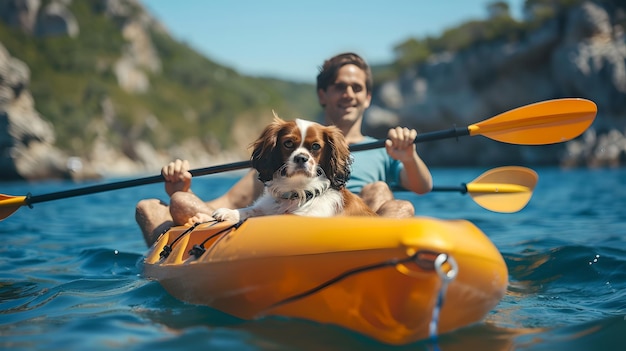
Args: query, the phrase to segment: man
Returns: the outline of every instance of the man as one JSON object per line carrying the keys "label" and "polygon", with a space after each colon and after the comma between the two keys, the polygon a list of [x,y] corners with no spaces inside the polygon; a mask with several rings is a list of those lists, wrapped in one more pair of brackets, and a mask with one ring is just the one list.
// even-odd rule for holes
{"label": "man", "polygon": [[[432,178],[429,170],[417,153],[413,142],[418,133],[414,130],[400,127],[389,129],[385,148],[355,152],[351,176],[347,185],[349,190],[359,194],[373,211],[382,216],[391,217],[413,217],[414,209],[411,203],[407,201],[394,199],[390,186],[399,186],[418,194],[423,194],[432,190]],[[263,184],[259,181],[255,170],[251,170],[242,178],[224,195],[216,199],[205,203],[191,192],[191,177],[188,161],[177,160],[165,166],[161,171],[165,179],[165,189],[170,198],[170,207],[156,199],[142,200],[136,207],[136,219],[142,230],[146,242],[149,246],[157,239],[158,235],[174,224],[178,225],[193,222],[196,214],[211,214],[217,207],[238,208],[249,206],[263,191]],[[352,53],[343,53],[325,61],[317,78],[317,89],[319,102],[324,109],[325,123],[335,125],[341,130],[349,145],[375,140],[363,135],[361,131],[364,111],[369,107],[371,102],[372,78],[369,66],[361,57]]]}

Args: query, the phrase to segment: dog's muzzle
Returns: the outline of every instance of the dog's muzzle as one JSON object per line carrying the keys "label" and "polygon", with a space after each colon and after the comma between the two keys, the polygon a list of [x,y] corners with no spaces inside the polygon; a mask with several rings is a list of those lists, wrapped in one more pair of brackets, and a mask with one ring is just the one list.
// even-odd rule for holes
{"label": "dog's muzzle", "polygon": [[[288,170],[288,166],[287,164],[283,164],[275,173],[275,177],[278,176],[284,178],[289,177]],[[315,170],[315,176],[317,177],[321,177],[326,178],[326,175],[324,171],[321,166],[317,166]]]}
{"label": "dog's muzzle", "polygon": [[304,167],[308,161],[309,160],[309,156],[305,154],[301,153],[302,154],[295,155],[293,159],[293,162],[299,167]]}

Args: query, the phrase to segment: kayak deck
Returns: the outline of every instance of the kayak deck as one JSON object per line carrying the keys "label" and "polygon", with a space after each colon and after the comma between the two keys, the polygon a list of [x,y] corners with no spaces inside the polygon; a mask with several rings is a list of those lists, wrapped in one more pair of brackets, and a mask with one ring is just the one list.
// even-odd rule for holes
{"label": "kayak deck", "polygon": [[[154,245],[145,258],[144,276],[157,280],[174,297],[190,303],[206,305],[243,319],[251,319],[274,315],[299,318],[341,326],[390,344],[404,344],[428,337],[432,332],[431,321],[441,292],[445,298],[438,317],[438,333],[444,333],[480,321],[501,299],[506,289],[508,273],[504,260],[493,244],[476,226],[465,220],[441,220],[423,217],[403,219],[352,217],[317,218],[293,216],[270,216],[249,219],[239,225],[226,222],[201,224],[196,227],[175,227],[163,235]],[[452,281],[445,284],[447,273],[457,274]]]}

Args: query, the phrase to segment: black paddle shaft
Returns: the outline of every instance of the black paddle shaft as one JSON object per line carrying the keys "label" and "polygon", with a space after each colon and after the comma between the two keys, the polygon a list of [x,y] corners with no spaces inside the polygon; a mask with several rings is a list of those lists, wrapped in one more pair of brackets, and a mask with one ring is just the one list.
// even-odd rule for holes
{"label": "black paddle shaft", "polygon": [[458,192],[462,194],[466,194],[468,192],[466,184],[462,184],[458,186],[434,186],[431,190],[431,191],[438,192]]}
{"label": "black paddle shaft", "polygon": [[[439,140],[451,138],[457,138],[462,136],[466,136],[470,134],[469,128],[465,127],[458,127],[445,130],[431,132],[418,134],[413,143],[419,143],[423,142]],[[373,142],[358,144],[350,146],[350,150],[351,152],[367,150],[384,147],[386,139],[382,139]]]}
{"label": "black paddle shaft", "polygon": [[[123,181],[104,184],[100,184],[81,188],[40,195],[28,195],[25,202],[29,206],[33,204],[43,202],[103,192],[156,183],[165,181],[162,175],[159,175]],[[250,167],[250,160],[240,162],[198,169],[190,170],[190,173],[195,176],[207,175],[222,172],[244,169]]]}
{"label": "black paddle shaft", "polygon": [[[157,175],[136,179],[97,185],[40,195],[26,195],[25,204],[29,206],[33,204],[43,202],[97,193],[162,182],[165,180],[162,175]],[[469,130],[466,126],[465,128],[453,128],[446,130],[424,133],[418,135],[414,141],[414,143],[424,142],[469,135]],[[199,176],[244,169],[251,167],[251,161],[242,161],[233,163],[190,170],[191,176]],[[357,144],[350,147],[351,152],[361,151],[384,147],[385,145],[385,139],[367,143]]]}

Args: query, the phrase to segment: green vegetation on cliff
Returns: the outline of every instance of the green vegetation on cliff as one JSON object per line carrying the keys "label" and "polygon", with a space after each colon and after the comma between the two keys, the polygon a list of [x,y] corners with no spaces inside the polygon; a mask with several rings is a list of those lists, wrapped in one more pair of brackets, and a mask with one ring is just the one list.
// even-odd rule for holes
{"label": "green vegetation on cliff", "polygon": [[[151,86],[145,93],[132,93],[121,89],[114,71],[116,63],[129,43],[122,36],[122,22],[130,19],[107,16],[99,1],[74,1],[69,8],[79,23],[80,33],[74,38],[63,36],[37,37],[0,23],[0,41],[12,55],[26,63],[31,71],[30,91],[33,95],[37,110],[54,125],[59,147],[77,155],[88,149],[95,136],[102,133],[103,122],[109,140],[123,148],[127,140],[145,139],[157,147],[166,147],[180,142],[189,137],[199,137],[206,142],[217,140],[225,147],[229,146],[232,127],[236,120],[246,119],[253,123],[266,123],[273,109],[285,116],[297,115],[313,118],[319,110],[312,85],[284,82],[272,79],[244,77],[231,69],[218,65],[186,45],[175,41],[168,35],[152,28],[149,33],[158,58],[161,62],[161,70],[152,73],[146,70]],[[110,102],[109,110],[113,109],[114,121],[108,120],[103,111],[103,102]]]}
{"label": "green vegetation on cliff", "polygon": [[[449,52],[459,52],[479,45],[497,42],[519,42],[547,21],[563,14],[565,9],[581,4],[586,0],[526,0],[523,9],[524,19],[518,20],[511,16],[509,4],[505,1],[493,1],[487,5],[488,17],[484,20],[471,20],[445,30],[437,36],[428,36],[421,38],[408,38],[394,47],[395,59],[391,66],[379,67],[375,70],[375,81],[380,81],[397,78],[403,71],[410,67],[414,67],[425,62],[434,55]],[[620,0],[594,0],[610,9],[624,8]],[[626,18],[622,18],[621,26],[626,25]]]}

